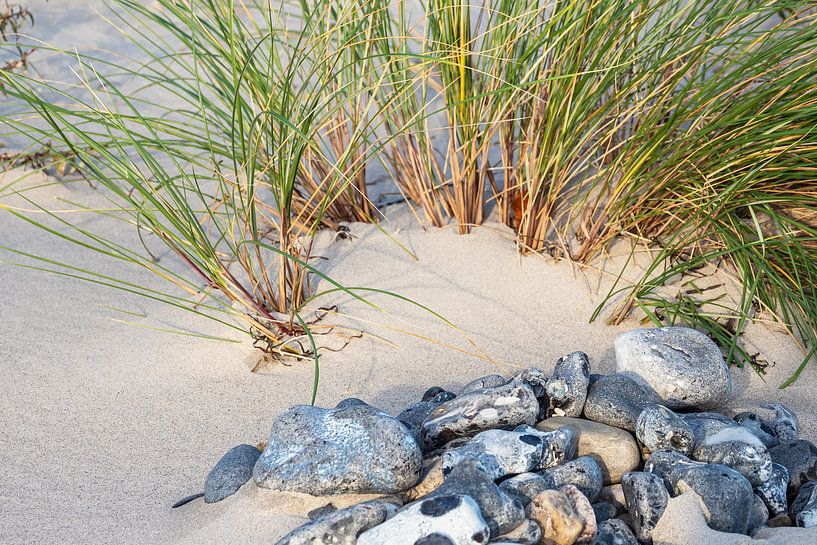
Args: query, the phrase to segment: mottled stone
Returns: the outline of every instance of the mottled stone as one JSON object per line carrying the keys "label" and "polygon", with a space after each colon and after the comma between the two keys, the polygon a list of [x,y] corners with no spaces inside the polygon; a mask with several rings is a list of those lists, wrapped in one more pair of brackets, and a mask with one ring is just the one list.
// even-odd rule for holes
{"label": "mottled stone", "polygon": [[444,482],[444,477],[442,467],[442,460],[438,457],[428,459],[424,460],[424,469],[419,482],[404,494],[404,498],[408,501],[415,501],[429,494],[438,488]]}
{"label": "mottled stone", "polygon": [[530,518],[538,524],[542,531],[542,542],[551,545],[574,545],[584,529],[584,524],[567,495],[563,492],[558,490],[544,490],[533,499],[528,508]]}
{"label": "mottled stone", "polygon": [[517,498],[524,507],[527,507],[535,496],[540,492],[550,488],[547,481],[538,473],[523,473],[504,480],[499,485],[500,489],[510,496]]}
{"label": "mottled stone", "polygon": [[243,444],[232,448],[220,459],[207,476],[205,483],[204,499],[206,503],[215,503],[233,494],[252,478],[253,468],[261,453],[255,446]]}
{"label": "mottled stone", "polygon": [[763,404],[761,407],[774,411],[775,415],[774,419],[768,424],[777,439],[778,443],[789,443],[798,439],[799,435],[799,424],[796,414],[790,409],[784,405],[779,403],[773,404]]}
{"label": "mottled stone", "polygon": [[609,503],[615,507],[618,515],[619,514],[626,510],[626,501],[621,484],[610,485],[603,487],[597,500]]}
{"label": "mottled stone", "polygon": [[532,545],[539,545],[542,539],[542,531],[539,525],[534,521],[526,518],[522,523],[513,530],[496,538],[490,543],[498,543]]}
{"label": "mottled stone", "polygon": [[707,412],[701,413],[693,413],[681,415],[692,430],[694,438],[695,445],[700,445],[704,443],[706,439],[728,428],[738,428],[739,426],[735,421],[724,416],[719,413]]}
{"label": "mottled stone", "polygon": [[768,448],[775,446],[778,442],[777,438],[769,425],[758,415],[752,412],[741,412],[733,417],[734,421],[739,425],[752,433]]}
{"label": "mottled stone", "polygon": [[443,495],[465,495],[471,497],[477,504],[490,530],[491,536],[497,536],[510,531],[517,527],[525,518],[524,508],[517,498],[509,496],[496,485],[491,477],[484,472],[480,466],[471,462],[465,461],[454,466],[446,476],[444,482],[428,497],[435,497]]}
{"label": "mottled stone", "polygon": [[788,510],[787,491],[789,479],[789,472],[785,467],[773,462],[771,476],[768,481],[755,488],[755,492],[764,502],[768,509],[770,517],[775,517],[788,514]]}
{"label": "mottled stone", "polygon": [[493,388],[505,385],[508,381],[507,377],[497,374],[491,374],[476,379],[466,384],[459,390],[458,395],[462,395],[466,393],[472,392],[488,388]]}
{"label": "mottled stone", "polygon": [[638,416],[647,404],[661,402],[659,397],[649,388],[622,374],[614,374],[595,377],[591,377],[591,382],[585,404],[584,415],[590,420],[634,432]]}
{"label": "mottled stone", "polygon": [[278,541],[275,545],[356,545],[359,537],[363,532],[377,526],[396,514],[398,506],[390,502],[375,500],[356,505],[345,509],[332,511],[309,522],[295,529]]}
{"label": "mottled stone", "polygon": [[807,528],[811,528],[817,526],[817,481],[810,481],[801,486],[791,505],[790,512],[790,517],[798,527]]}
{"label": "mottled stone", "polygon": [[521,424],[534,424],[539,410],[538,402],[530,387],[520,382],[511,382],[503,386],[472,391],[461,395],[436,407],[422,424],[421,431],[423,439],[430,447],[437,447],[457,437],[469,437],[488,429],[512,429]]}
{"label": "mottled stone", "polygon": [[744,534],[748,533],[750,516],[754,498],[751,484],[743,475],[731,468],[720,464],[697,464],[677,471],[675,490],[677,496],[689,490],[694,491],[700,500],[707,523],[712,529],[723,532]]}
{"label": "mottled stone", "polygon": [[597,524],[616,517],[619,512],[615,505],[606,501],[596,501],[592,506],[595,516]]}
{"label": "mottled stone", "polygon": [[763,500],[759,496],[755,494],[752,499],[753,499],[750,511],[749,520],[747,530],[747,535],[753,535],[760,528],[766,525],[769,518],[769,512]]}
{"label": "mottled stone", "polygon": [[489,542],[489,530],[477,504],[471,497],[460,495],[441,495],[424,499],[406,506],[395,515],[381,524],[364,532],[357,540],[357,545],[482,545]]}
{"label": "mottled stone", "polygon": [[637,329],[618,335],[614,342],[617,370],[637,376],[654,390],[662,400],[662,404],[673,410],[682,409],[704,411],[722,407],[731,399],[733,388],[730,374],[719,347],[706,335],[696,330],[683,327],[664,327],[647,329]]}
{"label": "mottled stone", "polygon": [[572,429],[578,436],[577,456],[590,456],[595,459],[601,470],[604,484],[614,484],[620,482],[620,478],[623,473],[636,469],[639,465],[641,460],[638,447],[632,435],[627,431],[600,423],[582,419],[562,417],[554,417],[537,423],[536,427],[541,430],[553,430],[565,427]]}
{"label": "mottled stone", "polygon": [[431,449],[422,438],[420,431],[421,426],[423,422],[428,416],[440,403],[421,401],[411,405],[404,410],[396,417],[411,433],[423,453],[428,453]]}
{"label": "mottled stone", "polygon": [[524,425],[514,431],[496,430],[489,430],[479,433],[465,445],[442,454],[443,472],[448,472],[451,468],[465,460],[471,461],[481,466],[490,477],[495,480],[508,475],[518,474],[553,466],[573,458],[576,451],[576,437],[574,432],[567,428],[545,433]]}
{"label": "mottled stone", "polygon": [[575,352],[557,359],[552,376],[547,381],[546,390],[548,405],[546,416],[558,416],[577,417],[581,415],[583,410],[589,385],[590,365],[587,355],[582,352]]}
{"label": "mottled stone", "polygon": [[574,510],[582,521],[583,525],[582,530],[575,542],[576,545],[592,545],[596,536],[597,526],[595,514],[590,501],[576,486],[571,485],[567,485],[560,488],[559,490],[566,495],[573,506]]}
{"label": "mottled stone", "polygon": [[585,495],[590,501],[594,501],[598,496],[603,485],[601,470],[593,457],[583,456],[576,459],[543,471],[541,474],[549,488],[556,489],[569,485],[573,485]]}
{"label": "mottled stone", "polygon": [[637,419],[636,426],[636,436],[642,447],[642,454],[645,459],[654,451],[662,449],[674,450],[686,455],[690,454],[694,445],[694,438],[692,430],[684,419],[669,409],[661,405],[649,404],[644,409]]}
{"label": "mottled stone", "polygon": [[643,471],[654,474],[661,478],[668,490],[673,491],[676,483],[678,472],[683,469],[696,466],[704,465],[704,462],[695,462],[677,451],[666,449],[662,449],[652,453],[645,463]]}
{"label": "mottled stone", "polygon": [[622,476],[622,485],[631,522],[632,522],[635,536],[641,541],[649,541],[654,530],[669,501],[669,494],[661,478],[654,474],[643,472],[629,472]]}
{"label": "mottled stone", "polygon": [[298,405],[286,411],[274,421],[267,446],[255,465],[253,474],[256,484],[264,488],[299,492],[317,495],[330,495],[346,493],[398,493],[409,489],[418,482],[422,469],[422,453],[410,432],[396,419],[368,405],[354,405],[333,409],[324,409],[310,406]]}
{"label": "mottled stone", "polygon": [[423,395],[421,399],[422,402],[428,402],[438,404],[455,398],[457,395],[440,387],[435,386],[428,389]]}
{"label": "mottled stone", "polygon": [[639,545],[639,542],[625,521],[618,519],[612,519],[600,523],[598,527],[595,545]]}
{"label": "mottled stone", "polygon": [[789,473],[789,480],[788,491],[789,495],[794,495],[803,483],[810,480],[817,480],[817,447],[808,440],[797,440],[780,444],[769,451],[773,462],[785,466]]}
{"label": "mottled stone", "polygon": [[759,486],[770,479],[772,472],[772,461],[771,456],[766,448],[758,438],[748,430],[742,427],[726,428],[717,433],[706,438],[703,443],[696,446],[693,452],[693,459],[709,463],[716,463],[726,465],[736,470],[746,477],[753,486]]}

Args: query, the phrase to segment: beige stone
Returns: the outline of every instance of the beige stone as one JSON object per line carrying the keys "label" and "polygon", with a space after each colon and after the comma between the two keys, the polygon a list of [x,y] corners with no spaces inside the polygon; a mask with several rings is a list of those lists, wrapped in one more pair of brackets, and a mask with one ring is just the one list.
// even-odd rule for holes
{"label": "beige stone", "polygon": [[605,485],[620,483],[621,474],[637,469],[641,461],[640,451],[634,437],[630,432],[604,424],[577,418],[563,417],[553,417],[537,423],[536,428],[545,431],[551,431],[567,425],[578,433],[578,456],[589,455],[597,461],[601,469]]}
{"label": "beige stone", "polygon": [[542,528],[542,543],[549,545],[574,545],[582,533],[585,525],[567,495],[559,490],[545,490],[536,495],[529,506],[529,517],[537,523]]}
{"label": "beige stone", "polygon": [[574,544],[578,545],[593,545],[597,531],[597,526],[595,514],[589,499],[574,485],[568,485],[560,488],[560,491],[565,494],[570,501],[576,513],[582,521],[583,528]]}

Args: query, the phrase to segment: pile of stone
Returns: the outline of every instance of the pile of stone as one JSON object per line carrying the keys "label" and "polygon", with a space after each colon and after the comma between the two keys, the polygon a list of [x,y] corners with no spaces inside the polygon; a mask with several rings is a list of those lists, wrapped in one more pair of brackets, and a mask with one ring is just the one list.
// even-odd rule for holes
{"label": "pile of stone", "polygon": [[322,509],[276,545],[334,544],[363,545],[570,544],[629,545],[651,542],[651,535],[671,497],[691,491],[701,504],[709,526],[715,530],[751,535],[762,526],[817,526],[817,446],[798,437],[797,417],[783,405],[768,405],[769,417],[746,411],[730,418],[713,411],[725,406],[732,394],[732,382],[719,348],[705,335],[689,328],[638,329],[621,335],[615,341],[617,374],[591,375],[587,356],[579,351],[559,359],[550,373],[538,368],[524,369],[512,377],[489,375],[463,386],[457,394],[434,387],[395,418],[357,399],[346,399],[331,409],[295,405],[275,420],[265,450],[242,444],[226,454],[206,479],[205,500],[212,503],[230,495],[251,479],[262,488],[319,495],[382,494],[380,498],[343,509]]}

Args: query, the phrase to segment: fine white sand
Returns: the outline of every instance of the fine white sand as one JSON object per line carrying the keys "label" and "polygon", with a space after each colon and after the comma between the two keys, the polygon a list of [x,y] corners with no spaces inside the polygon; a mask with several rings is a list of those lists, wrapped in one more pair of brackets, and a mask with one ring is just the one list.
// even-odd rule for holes
{"label": "fine white sand", "polygon": [[[205,475],[220,456],[235,444],[264,442],[272,419],[291,404],[309,402],[313,366],[305,363],[267,366],[261,373],[249,373],[252,351],[246,344],[215,342],[148,329],[177,327],[217,335],[232,335],[220,327],[178,310],[100,286],[4,264],[0,266],[2,380],[0,384],[0,469],[0,544],[56,543],[271,543],[300,522],[305,511],[336,499],[287,498],[249,486],[219,504],[205,505],[199,500],[175,510],[169,507],[180,498],[201,491]],[[450,228],[422,230],[404,207],[391,208],[382,228],[418,257],[413,259],[372,225],[352,224],[353,239],[332,241],[332,233],[320,233],[317,246],[322,269],[344,284],[392,290],[433,308],[459,327],[460,333],[414,307],[378,295],[371,300],[391,313],[378,312],[343,295],[327,301],[355,319],[344,319],[388,341],[392,346],[370,336],[353,340],[343,351],[323,353],[318,404],[328,406],[353,395],[395,414],[433,384],[453,388],[479,375],[533,365],[551,368],[557,357],[577,349],[589,353],[595,373],[613,371],[612,340],[617,333],[638,325],[633,319],[618,328],[587,321],[607,279],[592,271],[580,272],[566,262],[550,263],[540,256],[517,256],[508,229],[492,222],[463,237]],[[765,381],[751,371],[735,369],[736,396],[730,410],[757,408],[762,401],[783,401],[799,414],[804,438],[816,439],[814,386],[817,374],[811,365],[795,385],[785,390],[776,389],[802,355],[785,333],[752,325],[744,340],[772,364]],[[2,244],[165,289],[160,280],[64,243],[0,211]],[[675,520],[660,527],[658,544],[716,543],[687,502],[677,499],[670,508]],[[105,205],[84,183],[52,185],[30,195],[53,209],[74,209],[68,201]],[[65,211],[89,229],[103,231],[136,248],[139,241],[127,225],[104,217]],[[774,543],[817,543],[815,535],[792,529]],[[0,250],[0,261],[22,261],[20,257]],[[399,332],[398,328],[436,340],[438,344]],[[19,199],[7,198],[4,205],[27,206]],[[343,341],[332,336],[323,341],[335,346]],[[172,256],[161,254],[165,264],[173,265]],[[113,307],[146,316],[124,315]]]}

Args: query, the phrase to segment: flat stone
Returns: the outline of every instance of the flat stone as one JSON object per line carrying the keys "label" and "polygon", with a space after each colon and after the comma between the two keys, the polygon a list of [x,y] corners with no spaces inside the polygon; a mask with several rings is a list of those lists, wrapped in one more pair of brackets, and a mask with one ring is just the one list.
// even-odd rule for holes
{"label": "flat stone", "polygon": [[261,453],[255,446],[243,444],[232,448],[220,459],[207,476],[205,483],[204,499],[206,503],[215,503],[233,494],[252,478],[253,468]]}
{"label": "flat stone", "polygon": [[347,493],[398,493],[408,490],[418,482],[423,468],[423,458],[419,447],[410,432],[396,419],[370,406],[364,404],[332,409],[325,409],[299,404],[286,411],[274,421],[267,446],[254,467],[254,478],[257,485],[269,489],[300,492],[315,495],[333,495]]}
{"label": "flat stone", "polygon": [[637,377],[652,388],[662,399],[661,404],[673,410],[683,409],[703,411],[721,408],[731,399],[733,388],[730,374],[719,347],[705,334],[691,328],[679,327],[664,327],[660,328],[638,329],[618,335],[614,342],[617,370]]}
{"label": "flat stone", "polygon": [[660,477],[652,473],[640,472],[629,472],[622,476],[622,485],[631,522],[632,522],[635,536],[641,541],[647,542],[651,540],[652,533],[666,508],[669,500],[669,494]]}
{"label": "flat stone", "polygon": [[[345,509],[333,511],[315,519],[295,529],[278,541],[275,545],[316,545],[332,543],[334,545],[356,545],[359,537],[363,532],[381,524],[398,512],[398,506],[390,502],[375,500],[356,505]],[[331,536],[331,541],[326,540],[327,536]]]}
{"label": "flat stone", "polygon": [[598,527],[595,545],[639,545],[639,542],[625,521],[618,519],[612,519],[600,523]]}
{"label": "flat stone", "polygon": [[702,444],[696,445],[692,456],[695,460],[726,465],[736,470],[746,477],[753,486],[759,486],[768,481],[772,474],[772,458],[768,451],[761,441],[748,430],[742,427],[726,428],[706,438]]}
{"label": "flat stone", "polygon": [[542,471],[541,474],[549,488],[558,489],[568,485],[573,485],[592,502],[597,498],[603,485],[601,470],[593,457],[583,456],[576,459]]}
{"label": "flat stone", "polygon": [[491,477],[485,473],[480,466],[472,462],[465,461],[454,466],[446,476],[444,482],[428,497],[435,497],[449,495],[463,495],[471,497],[477,504],[490,530],[490,536],[498,536],[513,530],[524,520],[525,516],[524,508],[518,499],[507,494],[496,485]]}
{"label": "flat stone", "polygon": [[410,504],[402,509],[395,515],[381,524],[362,533],[357,541],[357,545],[482,545],[489,542],[489,530],[477,504],[471,497],[460,495],[440,495]]}
{"label": "flat stone", "polygon": [[788,506],[787,493],[789,478],[789,472],[785,467],[773,462],[771,476],[768,481],[754,488],[755,492],[765,503],[769,512],[770,517],[775,517],[788,514]]}
{"label": "flat stone", "polygon": [[601,423],[581,419],[564,417],[554,417],[537,423],[536,428],[541,430],[550,431],[565,427],[572,429],[577,435],[578,439],[577,456],[590,456],[596,461],[601,471],[604,484],[614,484],[620,482],[621,475],[638,468],[641,461],[638,445],[630,432]]}
{"label": "flat stone", "polygon": [[584,524],[567,495],[559,490],[544,490],[533,499],[528,508],[530,518],[538,523],[542,531],[542,543],[553,545],[574,545],[584,529]]}
{"label": "flat stone", "polygon": [[557,465],[574,458],[576,450],[576,440],[575,433],[567,428],[549,432],[543,432],[523,424],[514,431],[498,430],[487,430],[476,435],[466,444],[458,448],[450,450],[442,454],[443,474],[458,464],[466,460],[476,463],[494,480],[510,475],[514,475]]}
{"label": "flat stone", "polygon": [[625,375],[619,374],[592,376],[584,409],[584,416],[590,420],[634,432],[636,428],[637,419],[643,409],[650,403],[661,403],[660,397],[648,387]]}
{"label": "flat stone", "polygon": [[652,452],[663,449],[675,450],[685,455],[690,455],[694,445],[694,436],[692,430],[683,418],[664,406],[655,404],[648,404],[639,416],[636,425],[636,436],[642,448],[642,457],[647,458]]}
{"label": "flat stone", "polygon": [[587,355],[582,352],[575,352],[557,359],[552,376],[548,380],[546,386],[546,393],[548,401],[548,408],[545,416],[558,416],[577,417],[581,415],[583,410],[589,385],[590,365]]}
{"label": "flat stone", "polygon": [[810,481],[801,486],[791,505],[790,512],[790,516],[798,527],[807,528],[811,528],[817,526],[817,481]]}
{"label": "flat stone", "polygon": [[806,440],[799,439],[794,441],[783,443],[769,450],[772,461],[786,467],[789,473],[788,494],[792,495],[796,494],[802,484],[810,480],[817,480],[817,446]]}
{"label": "flat stone", "polygon": [[531,388],[523,383],[513,381],[505,385],[493,388],[487,388],[465,393],[452,400],[443,403],[434,409],[421,426],[421,433],[424,441],[431,447],[438,447],[458,437],[470,437],[488,429],[512,429],[521,424],[534,425],[539,409],[538,402]]}
{"label": "flat stone", "polygon": [[754,498],[751,484],[743,475],[731,468],[720,464],[695,465],[678,470],[675,475],[675,496],[680,495],[690,490],[694,491],[699,499],[709,527],[718,531],[730,533],[747,534]]}

